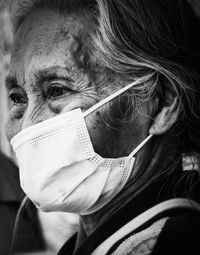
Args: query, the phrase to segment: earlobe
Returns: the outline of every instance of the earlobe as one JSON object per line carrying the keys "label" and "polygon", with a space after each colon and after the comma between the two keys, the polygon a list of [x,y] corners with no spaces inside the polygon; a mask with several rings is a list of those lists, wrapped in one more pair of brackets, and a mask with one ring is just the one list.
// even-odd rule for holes
{"label": "earlobe", "polygon": [[158,112],[154,119],[149,131],[150,134],[159,135],[164,133],[170,129],[176,121],[178,117],[179,111],[179,106],[178,99],[175,95],[172,99],[172,96],[169,104],[169,102],[162,107],[161,111]]}

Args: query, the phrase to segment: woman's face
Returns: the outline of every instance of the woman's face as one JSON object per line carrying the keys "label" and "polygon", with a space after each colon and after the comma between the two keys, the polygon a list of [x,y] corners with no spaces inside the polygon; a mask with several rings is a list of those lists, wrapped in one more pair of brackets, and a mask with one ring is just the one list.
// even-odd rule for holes
{"label": "woman's face", "polygon": [[[90,30],[92,25],[82,19],[84,18],[76,16],[64,17],[50,10],[34,10],[23,22],[20,26],[14,38],[13,50],[11,60],[10,72],[7,78],[7,84],[10,100],[10,110],[6,128],[7,136],[9,140],[20,131],[25,128],[67,111],[70,111],[76,108],[80,108],[84,111],[107,96],[118,90],[120,85],[113,74],[105,69],[96,64],[95,58],[89,55],[87,49],[89,42],[88,38],[83,33],[84,29]],[[143,116],[149,114],[149,110],[148,106],[144,105],[136,116],[128,121],[122,123],[116,119],[122,117],[123,110],[129,107],[127,98],[123,96],[120,101],[120,107],[117,99],[87,117],[86,122],[95,151],[105,157],[117,157],[124,156],[131,152],[148,133],[149,123],[149,118]]]}

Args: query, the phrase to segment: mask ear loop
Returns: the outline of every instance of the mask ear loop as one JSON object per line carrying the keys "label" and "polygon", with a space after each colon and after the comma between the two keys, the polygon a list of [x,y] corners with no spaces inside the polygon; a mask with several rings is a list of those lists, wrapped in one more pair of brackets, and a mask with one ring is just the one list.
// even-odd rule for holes
{"label": "mask ear loop", "polygon": [[144,82],[149,79],[152,75],[148,75],[148,76],[144,78],[144,77],[137,80],[133,82],[121,89],[117,91],[111,95],[107,97],[101,101],[94,105],[90,108],[84,112],[83,113],[83,117],[85,117],[96,110],[97,109],[104,105],[105,104],[112,100],[118,96],[122,94],[134,86],[143,82]]}
{"label": "mask ear loop", "polygon": [[146,144],[151,138],[153,135],[154,134],[150,134],[150,135],[145,138],[147,139],[145,139],[131,152],[128,157],[131,158]]}
{"label": "mask ear loop", "polygon": [[[122,94],[134,86],[143,82],[144,82],[150,78],[151,78],[152,75],[148,75],[147,77],[143,78],[141,78],[133,82],[121,89],[117,91],[111,95],[107,97],[101,101],[94,105],[90,108],[84,112],[83,111],[83,116],[84,118],[94,111],[102,106],[112,100],[118,96]],[[134,149],[128,157],[130,158],[134,156],[148,141],[153,135],[154,134],[150,134],[145,140],[141,142],[141,144]]]}

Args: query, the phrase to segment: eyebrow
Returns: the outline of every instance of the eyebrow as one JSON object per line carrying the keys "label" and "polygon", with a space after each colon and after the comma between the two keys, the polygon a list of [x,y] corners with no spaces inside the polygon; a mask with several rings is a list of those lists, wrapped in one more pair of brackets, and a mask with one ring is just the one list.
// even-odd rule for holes
{"label": "eyebrow", "polygon": [[46,81],[58,78],[63,78],[72,83],[76,82],[69,76],[69,75],[66,68],[58,66],[55,66],[51,67],[38,70],[33,75],[34,79],[34,83],[37,84],[41,84],[45,81]]}
{"label": "eyebrow", "polygon": [[[58,66],[54,66],[46,68],[37,70],[34,74],[33,72],[33,79],[32,77],[33,82],[31,84],[32,86],[36,86],[36,85],[40,86],[42,84],[46,81],[51,81],[51,80],[59,78],[64,79],[71,83],[75,83],[75,81],[69,76],[66,68]],[[5,85],[8,90],[10,90],[13,88],[21,86],[17,83],[17,78],[16,76],[8,75],[5,80]]]}
{"label": "eyebrow", "polygon": [[8,75],[5,79],[5,85],[8,90],[11,90],[13,88],[18,87],[17,80],[16,76]]}

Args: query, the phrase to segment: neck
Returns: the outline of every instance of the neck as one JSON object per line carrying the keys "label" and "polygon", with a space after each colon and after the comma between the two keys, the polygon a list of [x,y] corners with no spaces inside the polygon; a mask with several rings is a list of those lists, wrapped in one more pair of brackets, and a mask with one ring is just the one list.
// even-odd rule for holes
{"label": "neck", "polygon": [[[153,138],[151,142],[145,145],[145,146],[137,155],[135,163],[133,168],[134,172],[134,177],[130,178],[123,190],[108,204],[98,211],[92,214],[88,215],[81,215],[81,222],[86,236],[88,236],[93,232],[101,225],[109,219],[115,212],[123,207],[131,200],[144,190],[153,180],[165,171],[170,168],[175,164],[174,160],[181,158],[176,155],[180,153],[178,149],[178,142],[174,144],[174,136],[170,133],[169,135],[161,136]],[[169,141],[173,141],[173,147],[171,142]],[[165,152],[167,148],[167,153]],[[169,151],[170,146],[171,150]]]}

